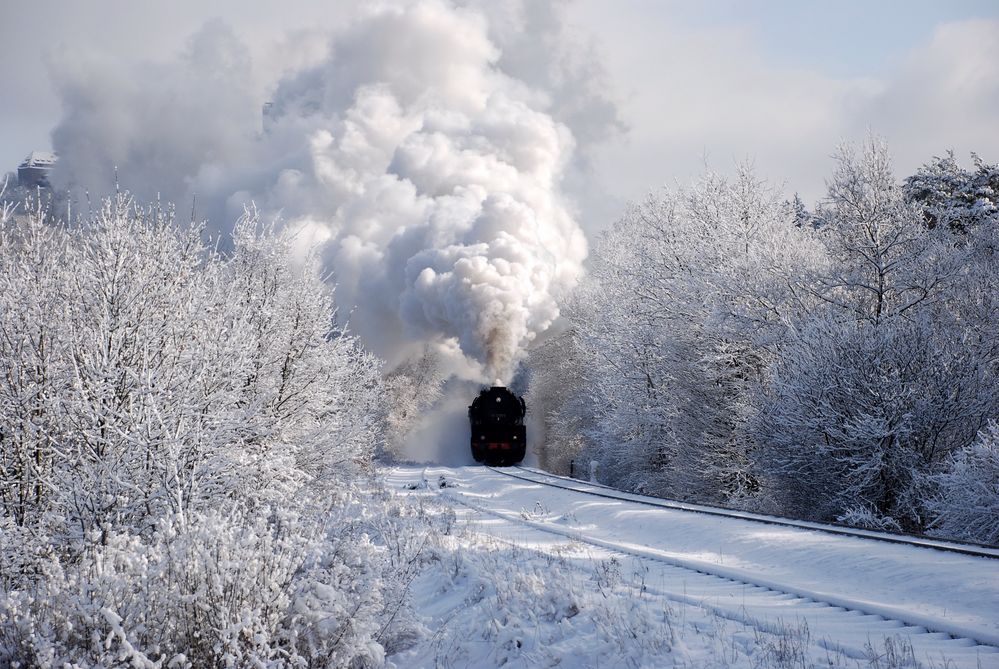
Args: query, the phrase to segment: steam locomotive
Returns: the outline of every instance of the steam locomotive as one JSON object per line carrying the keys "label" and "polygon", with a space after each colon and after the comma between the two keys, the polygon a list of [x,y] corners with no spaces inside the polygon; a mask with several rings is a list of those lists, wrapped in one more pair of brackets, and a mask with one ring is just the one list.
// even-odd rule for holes
{"label": "steam locomotive", "polygon": [[475,461],[493,465],[510,465],[518,463],[524,458],[526,450],[526,429],[524,422],[526,407],[524,400],[506,388],[499,386],[494,386],[488,389],[483,389],[471,404],[468,411],[471,429],[471,449]]}

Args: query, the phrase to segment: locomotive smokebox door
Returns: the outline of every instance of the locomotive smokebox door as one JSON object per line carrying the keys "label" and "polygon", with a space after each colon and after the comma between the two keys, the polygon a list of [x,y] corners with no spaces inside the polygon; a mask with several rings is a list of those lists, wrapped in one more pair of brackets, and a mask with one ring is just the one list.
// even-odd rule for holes
{"label": "locomotive smokebox door", "polygon": [[471,431],[471,448],[474,460],[488,464],[504,466],[518,463],[523,460],[526,452],[526,429],[524,422],[526,407],[524,400],[505,387],[493,386],[482,390],[469,407],[469,416]]}

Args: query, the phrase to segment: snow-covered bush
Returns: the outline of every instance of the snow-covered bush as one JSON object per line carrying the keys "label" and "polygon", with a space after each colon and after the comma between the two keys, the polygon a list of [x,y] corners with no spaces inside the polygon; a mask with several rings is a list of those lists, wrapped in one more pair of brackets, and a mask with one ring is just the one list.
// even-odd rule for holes
{"label": "snow-covered bush", "polygon": [[165,515],[203,511],[223,500],[265,503],[293,499],[299,491],[330,484],[366,466],[379,435],[380,384],[376,360],[362,351],[353,337],[335,327],[332,298],[313,261],[295,258],[289,240],[270,231],[258,232],[252,215],[237,226],[234,252],[226,257],[204,247],[199,226],[176,227],[168,210],[141,210],[122,195],[107,201],[93,218],[74,228],[49,226],[37,215],[5,232],[0,258],[3,268],[0,370],[7,381],[1,388],[0,508],[20,525],[38,522],[46,514],[61,519],[66,540],[80,541],[92,531],[128,527],[145,532]]}
{"label": "snow-covered bush", "polygon": [[399,521],[419,537],[420,520],[389,516],[387,504],[358,489],[382,434],[382,385],[377,362],[336,321],[331,289],[321,278],[316,260],[295,253],[290,237],[259,225],[251,211],[236,227],[231,250],[225,254],[205,245],[200,225],[178,225],[166,207],[139,208],[124,194],[105,201],[88,219],[69,225],[52,224],[39,208],[0,227],[0,555],[0,665],[29,666],[253,666],[339,666],[380,663],[386,647],[401,647],[417,633],[396,576],[414,559]]}
{"label": "snow-covered bush", "polygon": [[875,325],[818,320],[804,329],[799,340],[787,347],[773,367],[753,424],[758,446],[757,461],[771,493],[785,513],[796,516],[830,520],[843,516],[851,508],[868,508],[870,518],[889,519],[912,528],[920,528],[923,491],[918,473],[928,471],[948,453],[972,441],[976,426],[995,405],[995,392],[989,389],[988,374],[960,342],[940,341],[932,325],[897,321]]}
{"label": "snow-covered bush", "polygon": [[[93,542],[74,562],[62,562],[53,556],[39,562],[42,577],[29,586],[0,596],[0,664],[7,666],[120,666],[304,666],[341,667],[355,663],[378,664],[384,656],[383,641],[401,633],[415,635],[406,615],[398,615],[402,602],[385,602],[385,580],[393,578],[395,569],[386,546],[378,546],[353,524],[350,513],[330,507],[322,517],[262,507],[162,519],[150,536],[110,531],[104,544]],[[414,560],[414,550],[401,553],[406,560]],[[418,538],[418,522],[407,527]],[[3,533],[0,542],[13,539]]]}
{"label": "snow-covered bush", "polygon": [[870,506],[857,505],[848,508],[844,513],[836,517],[836,521],[853,527],[890,532],[902,532],[903,528],[893,518],[880,514]]}
{"label": "snow-covered bush", "polygon": [[934,518],[932,524],[934,533],[961,539],[991,544],[999,544],[999,424],[993,421],[979,433],[978,438],[974,443],[954,453],[947,463],[946,470],[929,477],[929,481],[936,487],[936,493],[927,503]]}

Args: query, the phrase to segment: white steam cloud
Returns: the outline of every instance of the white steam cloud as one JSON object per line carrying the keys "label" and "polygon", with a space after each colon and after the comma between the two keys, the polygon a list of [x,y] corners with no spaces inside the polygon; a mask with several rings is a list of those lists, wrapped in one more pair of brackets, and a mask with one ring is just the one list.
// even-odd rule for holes
{"label": "white steam cloud", "polygon": [[[552,324],[559,314],[557,298],[579,278],[587,244],[567,198],[565,182],[586,183],[577,152],[619,129],[615,108],[600,92],[595,66],[567,41],[556,6],[522,0],[462,7],[438,0],[371,7],[333,39],[324,55],[308,57],[285,42],[288,60],[297,64],[265,96],[248,51],[223,23],[211,23],[194,36],[176,64],[143,67],[129,76],[115,76],[113,68],[56,62],[55,71],[66,112],[52,139],[61,160],[56,183],[106,191],[116,165],[122,185],[147,198],[158,193],[183,205],[197,196],[198,211],[223,230],[249,200],[298,231],[304,248],[318,243],[338,286],[337,299],[368,346],[394,364],[431,344],[456,375],[479,381],[510,380],[529,343]],[[550,46],[532,69],[524,63],[524,46],[534,37]],[[265,98],[272,102],[261,133],[258,113]]]}

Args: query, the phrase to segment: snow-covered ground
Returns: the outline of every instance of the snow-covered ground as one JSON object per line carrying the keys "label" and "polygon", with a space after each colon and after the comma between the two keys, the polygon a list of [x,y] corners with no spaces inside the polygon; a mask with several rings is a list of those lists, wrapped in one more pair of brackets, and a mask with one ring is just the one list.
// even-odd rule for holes
{"label": "snow-covered ground", "polygon": [[641,505],[633,502],[600,498],[521,480],[481,467],[411,467],[384,469],[383,477],[390,490],[413,497],[438,513],[456,514],[445,557],[412,583],[413,600],[433,634],[429,641],[389,659],[398,666],[457,666],[912,667],[999,668],[999,568],[997,560]]}

